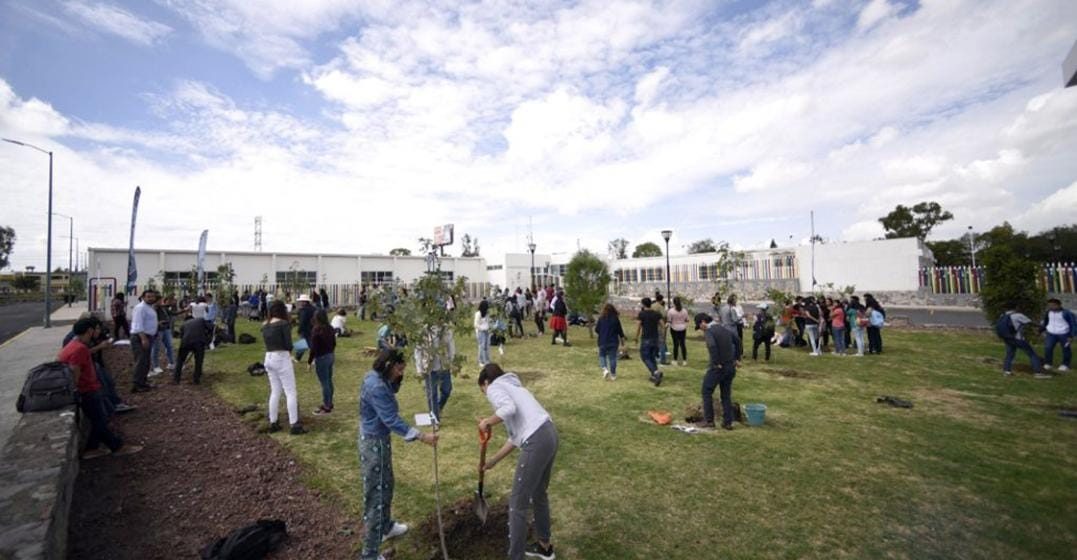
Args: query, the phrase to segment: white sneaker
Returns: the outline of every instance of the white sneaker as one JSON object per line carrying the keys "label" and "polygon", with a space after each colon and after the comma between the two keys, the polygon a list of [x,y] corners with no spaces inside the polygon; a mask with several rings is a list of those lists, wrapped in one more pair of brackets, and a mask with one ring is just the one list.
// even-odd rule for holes
{"label": "white sneaker", "polygon": [[175,369],[175,365],[172,363],[168,363],[165,369],[169,371],[171,371]]}
{"label": "white sneaker", "polygon": [[157,368],[153,370],[149,372],[148,371],[147,377],[151,377],[150,378],[159,376],[162,372],[159,368]]}
{"label": "white sneaker", "polygon": [[1062,365],[1058,367],[1058,371],[1060,372],[1064,372],[1069,370],[1070,369],[1069,367],[1065,365]]}
{"label": "white sneaker", "polygon": [[1051,370],[1052,368],[1052,366],[1048,364],[1044,364],[1043,367],[1044,370]]}
{"label": "white sneaker", "polygon": [[610,375],[610,372],[608,368],[603,368],[603,378],[605,379],[609,379]]}
{"label": "white sneaker", "polygon": [[1042,373],[1035,373],[1034,376],[1035,379],[1051,379],[1053,376],[1049,374],[1044,373],[1040,372]]}
{"label": "white sneaker", "polygon": [[504,347],[500,345],[499,344],[498,350],[500,355],[504,356]]}
{"label": "white sneaker", "polygon": [[164,373],[163,372],[162,368],[158,367],[156,367],[153,369],[153,373],[158,375],[162,373]]}
{"label": "white sneaker", "polygon": [[383,542],[400,536],[404,535],[409,529],[408,525],[398,522],[394,522],[393,526],[383,537]]}
{"label": "white sneaker", "polygon": [[1012,372],[1013,371],[1003,371],[1003,376],[1008,377],[1013,375]]}

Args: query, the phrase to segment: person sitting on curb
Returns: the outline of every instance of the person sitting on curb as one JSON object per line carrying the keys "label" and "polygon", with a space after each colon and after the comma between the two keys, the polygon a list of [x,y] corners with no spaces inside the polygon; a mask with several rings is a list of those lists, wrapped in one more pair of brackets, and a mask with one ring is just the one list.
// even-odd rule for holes
{"label": "person sitting on curb", "polygon": [[1027,316],[1011,308],[1000,315],[996,322],[996,334],[1005,344],[1005,354],[1003,366],[1003,376],[1012,376],[1012,366],[1017,350],[1023,350],[1029,357],[1034,375],[1037,379],[1049,379],[1050,375],[1043,373],[1040,359],[1024,336],[1023,328],[1032,322]]}
{"label": "person sitting on curb", "polygon": [[[103,351],[112,346],[109,331],[106,325],[88,310],[80,315],[79,320],[90,320],[93,325],[93,336],[88,344],[91,352],[97,377],[102,387],[102,393],[106,401],[106,410],[110,417],[113,413],[120,414],[137,410],[137,406],[126,403],[118,393],[116,387],[115,380],[104,364]],[[61,349],[77,337],[72,329],[66,334],[61,345]]]}
{"label": "person sitting on curb", "polygon": [[1077,316],[1070,310],[1062,307],[1061,300],[1052,297],[1048,302],[1048,309],[1045,313],[1041,326],[1041,331],[1046,333],[1045,346],[1045,358],[1044,369],[1049,371],[1052,367],[1055,346],[1060,344],[1062,348],[1062,362],[1058,368],[1058,372],[1064,372],[1070,369],[1072,357],[1071,343],[1077,331]]}
{"label": "person sitting on curb", "polygon": [[711,315],[700,313],[694,317],[695,330],[704,330],[704,337],[709,353],[709,365],[702,382],[702,405],[704,418],[698,427],[713,428],[715,416],[713,405],[713,396],[716,386],[719,390],[723,416],[722,429],[732,430],[734,417],[732,402],[732,384],[742,351],[741,342],[734,331],[713,321]]}
{"label": "person sitting on curb", "polygon": [[[59,353],[57,360],[69,366],[75,375],[80,408],[91,425],[90,433],[81,459],[87,460],[111,454],[118,456],[134,454],[142,450],[141,446],[127,444],[109,429],[109,415],[101,384],[97,377],[89,345],[95,333],[94,320],[83,319],[76,322],[72,330],[76,335]],[[99,448],[103,442],[107,449]]]}
{"label": "person sitting on curb", "polygon": [[[520,449],[509,506],[509,560],[522,560],[525,555],[546,560],[553,560],[555,556],[551,540],[551,518],[547,492],[559,444],[559,436],[549,414],[522,384],[516,374],[504,372],[498,364],[492,363],[483,367],[478,379],[478,385],[494,409],[494,414],[478,421],[479,432],[489,433],[494,425],[504,423],[508,432],[508,439],[502,448],[480,468],[490,471],[516,448]],[[525,547],[528,534],[529,514],[533,508],[534,531],[538,541]]]}

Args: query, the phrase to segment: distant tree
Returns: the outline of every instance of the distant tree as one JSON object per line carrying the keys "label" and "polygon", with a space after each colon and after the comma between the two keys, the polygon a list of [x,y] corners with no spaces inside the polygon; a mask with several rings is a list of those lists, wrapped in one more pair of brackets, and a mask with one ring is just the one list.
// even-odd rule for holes
{"label": "distant tree", "polygon": [[970,264],[970,258],[968,248],[968,244],[958,240],[944,240],[946,241],[927,242],[926,244],[932,252],[937,266],[958,266]]}
{"label": "distant tree", "polygon": [[10,263],[9,258],[13,250],[14,243],[16,239],[16,234],[13,228],[6,226],[0,226],[0,270],[8,267]]}
{"label": "distant tree", "polygon": [[28,292],[33,292],[39,290],[40,279],[38,276],[24,274],[20,275],[16,275],[12,282],[12,286],[17,290]]}
{"label": "distant tree", "polygon": [[412,254],[410,249],[404,248],[394,248],[388,253],[392,256],[409,256]]}
{"label": "distant tree", "polygon": [[435,247],[434,246],[433,239],[429,238],[421,237],[418,238],[419,250],[420,254],[426,255],[433,251]]}
{"label": "distant tree", "polygon": [[590,336],[594,336],[593,328],[595,315],[599,305],[606,301],[610,279],[608,264],[596,255],[586,250],[582,250],[574,255],[568,264],[565,275],[565,293],[569,303],[575,311],[588,317],[588,325]]}
{"label": "distant tree", "polygon": [[480,250],[477,237],[472,238],[470,235],[465,233],[462,238],[462,257],[480,257]]}
{"label": "distant tree", "polygon": [[690,244],[687,249],[688,254],[712,253],[719,251],[712,239],[708,238],[706,239],[696,241]]}
{"label": "distant tree", "polygon": [[901,205],[896,206],[894,210],[878,220],[886,231],[885,237],[889,239],[895,238],[915,237],[924,241],[935,226],[943,222],[953,219],[953,215],[948,211],[943,211],[942,207],[936,202],[920,202],[911,208]]}
{"label": "distant tree", "polygon": [[1030,258],[1040,262],[1077,262],[1077,224],[1072,224],[1068,226],[1058,226],[1028,238]]}
{"label": "distant tree", "polygon": [[661,249],[657,244],[650,242],[646,242],[636,246],[632,254],[632,258],[649,257],[655,257],[664,255]]}
{"label": "distant tree", "polygon": [[984,268],[984,282],[980,295],[987,320],[993,323],[1000,314],[1008,310],[1015,309],[1037,321],[1043,311],[1045,295],[1037,282],[1040,271],[1040,265],[1015,251],[1012,244],[998,242],[982,252],[982,261]]}
{"label": "distant tree", "polygon": [[623,238],[616,238],[618,239],[611,240],[608,245],[608,250],[611,258],[618,260],[625,259],[627,258],[627,249],[629,242]]}

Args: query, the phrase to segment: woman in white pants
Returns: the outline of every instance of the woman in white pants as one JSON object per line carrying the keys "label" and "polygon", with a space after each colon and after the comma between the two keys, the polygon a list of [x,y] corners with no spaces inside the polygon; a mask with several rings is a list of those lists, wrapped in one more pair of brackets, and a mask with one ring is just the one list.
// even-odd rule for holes
{"label": "woman in white pants", "polygon": [[262,327],[262,334],[266,349],[264,364],[270,385],[270,392],[268,410],[270,424],[269,432],[276,432],[282,429],[278,421],[280,396],[282,389],[286,397],[288,416],[291,425],[290,432],[293,436],[307,433],[301,423],[298,408],[296,384],[291,353],[292,349],[291,328],[287,309],[283,302],[274,300],[269,309],[269,317]]}

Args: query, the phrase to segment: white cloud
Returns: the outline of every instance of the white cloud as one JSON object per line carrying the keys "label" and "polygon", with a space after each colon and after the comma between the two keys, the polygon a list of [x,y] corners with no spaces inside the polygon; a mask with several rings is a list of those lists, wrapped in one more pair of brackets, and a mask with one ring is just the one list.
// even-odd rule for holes
{"label": "white cloud", "polygon": [[63,3],[64,10],[76,17],[83,23],[99,31],[115,35],[137,44],[147,46],[157,43],[172,32],[172,28],[167,25],[141,17],[117,6],[105,3],[92,3],[81,0],[69,0]]}
{"label": "white cloud", "polygon": [[857,23],[857,27],[862,30],[869,29],[880,21],[892,15],[895,11],[894,6],[887,0],[870,0],[861,11],[858,17]]}
{"label": "white cloud", "polygon": [[1039,232],[1059,224],[1074,224],[1074,217],[1077,212],[1077,180],[1071,184],[1053,193],[1036,203],[1011,221],[1015,227],[1033,232]]}

